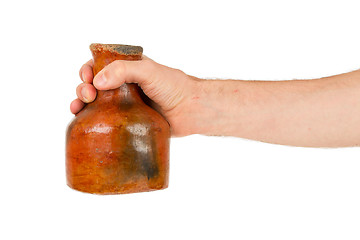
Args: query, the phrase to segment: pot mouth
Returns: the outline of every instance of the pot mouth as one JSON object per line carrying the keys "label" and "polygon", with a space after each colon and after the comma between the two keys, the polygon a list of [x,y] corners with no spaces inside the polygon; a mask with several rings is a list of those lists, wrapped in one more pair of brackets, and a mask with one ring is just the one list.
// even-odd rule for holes
{"label": "pot mouth", "polygon": [[143,49],[141,46],[137,46],[120,44],[106,44],[94,43],[90,45],[90,49],[92,52],[97,51],[108,51],[116,53],[123,55],[140,55],[143,53]]}

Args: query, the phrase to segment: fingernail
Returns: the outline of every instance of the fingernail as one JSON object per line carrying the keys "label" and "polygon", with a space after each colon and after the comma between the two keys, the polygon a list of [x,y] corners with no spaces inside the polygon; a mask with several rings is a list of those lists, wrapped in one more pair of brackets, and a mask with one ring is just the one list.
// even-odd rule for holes
{"label": "fingernail", "polygon": [[86,82],[85,76],[83,72],[82,74],[82,78],[83,82]]}
{"label": "fingernail", "polygon": [[90,99],[89,101],[90,97],[89,94],[85,87],[83,87],[81,91],[81,94],[85,102],[90,102]]}
{"label": "fingernail", "polygon": [[104,75],[105,74],[101,74],[96,80],[96,86],[101,87],[105,87],[106,85],[107,80]]}

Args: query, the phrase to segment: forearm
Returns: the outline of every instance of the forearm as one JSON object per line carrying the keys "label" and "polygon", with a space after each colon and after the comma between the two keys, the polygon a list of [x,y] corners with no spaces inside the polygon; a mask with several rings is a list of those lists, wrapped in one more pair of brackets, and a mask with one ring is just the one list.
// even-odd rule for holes
{"label": "forearm", "polygon": [[276,81],[244,81],[222,80],[210,80],[198,81],[197,87],[191,100],[190,110],[191,132],[199,134],[233,136],[273,143],[287,145],[319,147],[330,147],[353,146],[360,144],[360,70],[349,73],[320,79],[308,80]]}

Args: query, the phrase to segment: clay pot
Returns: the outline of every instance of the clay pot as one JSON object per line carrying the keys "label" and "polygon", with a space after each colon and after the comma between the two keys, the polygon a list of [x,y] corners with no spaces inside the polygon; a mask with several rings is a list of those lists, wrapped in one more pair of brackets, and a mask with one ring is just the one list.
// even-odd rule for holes
{"label": "clay pot", "polygon": [[[168,122],[156,111],[143,102],[141,89],[135,84],[123,84],[120,88],[106,91],[99,91],[95,101],[86,105],[84,109],[79,112],[68,126],[66,137],[66,165],[67,183],[71,188],[84,192],[100,194],[112,194],[142,192],[167,188],[169,175],[169,146],[170,130]],[[142,56],[142,47],[113,44],[92,44],[90,48],[94,59],[94,76],[106,65],[116,60],[140,60]]]}

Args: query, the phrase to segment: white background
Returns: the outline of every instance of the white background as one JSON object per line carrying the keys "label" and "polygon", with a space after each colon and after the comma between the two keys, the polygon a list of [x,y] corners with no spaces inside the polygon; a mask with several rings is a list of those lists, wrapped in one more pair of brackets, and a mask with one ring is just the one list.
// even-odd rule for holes
{"label": "white background", "polygon": [[358,69],[360,65],[359,1],[306,0],[192,1],[31,1],[2,1],[0,5],[1,126],[0,205],[0,239],[360,239],[360,165],[357,148],[319,149],[287,147],[228,137],[191,136],[171,140],[171,170],[170,185],[167,190],[146,193],[111,196],[98,196],[77,192],[67,187],[65,181],[65,162],[64,155],[66,126],[73,117],[69,110],[69,104],[75,97],[75,88],[80,82],[77,71],[91,56],[88,47],[92,42],[143,45],[145,54],[162,64],[177,68],[197,77],[266,80],[274,80],[322,77]]}

